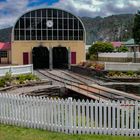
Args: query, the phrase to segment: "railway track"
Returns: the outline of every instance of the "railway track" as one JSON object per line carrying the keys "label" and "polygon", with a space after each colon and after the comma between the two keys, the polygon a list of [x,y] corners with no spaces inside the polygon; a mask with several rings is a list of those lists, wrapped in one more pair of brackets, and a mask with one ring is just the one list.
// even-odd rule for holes
{"label": "railway track", "polygon": [[62,75],[55,74],[51,71],[45,70],[38,70],[38,72],[42,74],[52,80],[55,81],[66,84],[70,83],[69,84],[73,83],[78,84],[83,84],[87,85],[87,83],[85,83],[85,82],[73,79],[71,81],[71,78],[67,78]]}
{"label": "railway track", "polygon": [[69,71],[68,73],[68,71],[58,70],[62,73],[63,73],[68,76],[72,77],[74,79],[78,80],[82,82],[84,81],[85,83],[89,85],[94,83],[95,84],[99,84],[100,86],[101,81],[98,80],[98,81],[91,78],[89,78],[85,76],[83,76],[79,74],[75,73]]}
{"label": "railway track", "polygon": [[[60,71],[64,74],[71,77],[72,78],[66,78],[65,76],[63,77],[62,75],[58,75],[52,71],[44,70],[38,70],[38,72],[50,79],[54,81],[60,82],[59,83],[64,85],[66,88],[79,93],[80,94],[81,94],[96,100],[104,100],[102,101],[111,100],[139,100],[140,102],[140,97],[138,96],[137,96],[123,92],[115,90],[109,88],[103,87],[94,83],[92,86],[87,84],[87,83],[81,80],[79,76],[79,83],[78,80],[78,76],[73,75],[70,73],[71,74],[66,73],[68,72]],[[73,80],[70,79],[72,79],[73,78]]]}

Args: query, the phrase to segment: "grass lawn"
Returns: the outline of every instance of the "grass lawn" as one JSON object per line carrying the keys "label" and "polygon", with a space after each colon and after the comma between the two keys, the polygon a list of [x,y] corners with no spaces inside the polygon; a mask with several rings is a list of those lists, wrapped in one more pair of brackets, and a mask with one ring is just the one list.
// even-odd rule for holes
{"label": "grass lawn", "polygon": [[47,131],[39,130],[30,129],[17,127],[5,125],[1,125],[0,123],[0,140],[140,140],[140,137],[128,137],[112,136],[108,136],[100,135],[102,136],[96,135],[71,135],[60,133],[51,132]]}

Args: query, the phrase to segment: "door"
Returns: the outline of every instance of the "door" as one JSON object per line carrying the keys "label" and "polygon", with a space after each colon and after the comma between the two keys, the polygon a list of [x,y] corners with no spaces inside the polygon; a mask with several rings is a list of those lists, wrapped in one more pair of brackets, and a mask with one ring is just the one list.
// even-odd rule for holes
{"label": "door", "polygon": [[76,64],[76,52],[71,52],[71,64]]}
{"label": "door", "polygon": [[24,52],[23,55],[23,63],[24,65],[29,64],[29,53],[28,52]]}

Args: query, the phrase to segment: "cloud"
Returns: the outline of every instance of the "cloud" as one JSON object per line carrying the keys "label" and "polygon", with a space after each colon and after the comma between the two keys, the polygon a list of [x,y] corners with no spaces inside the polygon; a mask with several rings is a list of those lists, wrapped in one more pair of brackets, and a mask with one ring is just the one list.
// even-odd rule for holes
{"label": "cloud", "polygon": [[[102,16],[102,17],[111,15],[115,14],[134,13],[140,8],[140,0],[59,0],[59,2],[54,2],[52,5],[52,6],[64,9],[73,13],[78,16],[86,16],[91,17]],[[25,12],[31,9],[48,6],[48,4],[46,4],[52,0],[10,0],[0,1],[0,28],[7,27],[13,25],[14,23],[17,19],[20,16]]]}
{"label": "cloud", "polygon": [[27,9],[27,6],[29,1],[27,0],[8,0],[4,2],[0,2],[0,27],[5,27],[10,25],[14,25],[12,24],[16,21],[17,17],[20,17],[18,16],[22,14],[21,13]]}
{"label": "cloud", "polygon": [[45,4],[41,4],[37,6],[36,5],[31,7],[29,5],[33,3],[37,3],[40,1],[38,0],[8,0],[6,1],[0,2],[0,28],[3,28],[11,26],[15,23],[18,18],[19,17],[24,13],[27,11],[33,9],[31,8],[36,8],[41,7],[48,4],[45,1]]}
{"label": "cloud", "polygon": [[91,17],[102,16],[102,17],[107,16],[114,14],[134,13],[140,8],[140,1],[138,0],[60,0],[59,3],[55,3],[54,6],[65,9],[71,11],[77,15],[80,16],[87,16]]}

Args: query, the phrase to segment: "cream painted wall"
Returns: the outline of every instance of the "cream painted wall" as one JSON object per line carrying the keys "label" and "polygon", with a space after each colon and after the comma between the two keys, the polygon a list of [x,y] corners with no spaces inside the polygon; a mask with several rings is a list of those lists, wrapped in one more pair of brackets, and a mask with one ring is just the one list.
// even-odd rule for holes
{"label": "cream painted wall", "polygon": [[40,44],[49,48],[50,47],[56,47],[60,45],[68,48],[70,47],[71,51],[72,52],[76,52],[76,63],[78,64],[80,62],[85,60],[85,43],[82,41],[15,41],[13,42],[12,43],[12,51],[11,49],[12,58],[11,56],[12,61],[11,59],[12,64],[16,64],[20,65],[21,64],[22,66],[23,62],[23,52],[28,52],[29,54],[29,63],[32,63],[32,51],[33,47],[36,47],[40,45]]}

